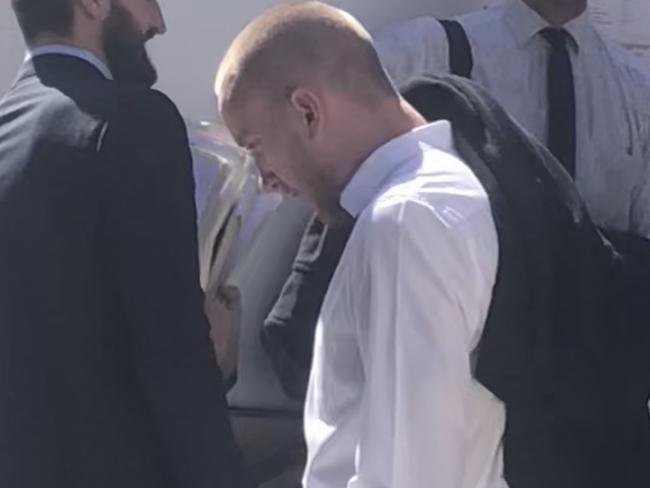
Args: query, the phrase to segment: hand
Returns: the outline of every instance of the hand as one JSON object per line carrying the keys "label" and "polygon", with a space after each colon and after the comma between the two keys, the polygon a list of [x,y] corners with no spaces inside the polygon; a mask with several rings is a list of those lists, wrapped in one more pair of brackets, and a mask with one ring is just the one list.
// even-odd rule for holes
{"label": "hand", "polygon": [[216,291],[212,290],[206,294],[205,310],[210,326],[210,338],[213,344],[217,361],[223,375],[224,385],[233,384],[236,373],[238,359],[241,318],[241,296],[239,290],[234,287],[219,287]]}

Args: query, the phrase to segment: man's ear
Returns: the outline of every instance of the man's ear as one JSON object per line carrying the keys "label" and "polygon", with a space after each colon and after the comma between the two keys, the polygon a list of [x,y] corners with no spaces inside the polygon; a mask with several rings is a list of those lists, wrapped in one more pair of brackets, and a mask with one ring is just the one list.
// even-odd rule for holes
{"label": "man's ear", "polygon": [[112,0],[76,0],[82,14],[87,18],[97,21],[104,21],[110,13]]}
{"label": "man's ear", "polygon": [[303,88],[297,88],[290,94],[289,101],[291,107],[299,113],[302,124],[310,138],[315,137],[322,123],[322,104],[316,95],[312,92]]}

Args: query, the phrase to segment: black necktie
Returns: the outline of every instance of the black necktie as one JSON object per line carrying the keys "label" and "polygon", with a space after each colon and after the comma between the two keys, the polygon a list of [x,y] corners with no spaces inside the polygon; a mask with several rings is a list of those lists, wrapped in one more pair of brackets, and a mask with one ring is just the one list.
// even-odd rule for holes
{"label": "black necktie", "polygon": [[573,72],[567,44],[571,36],[563,29],[547,28],[539,32],[551,46],[548,68],[548,146],[551,151],[564,166],[570,175],[575,178],[576,140],[575,91]]}

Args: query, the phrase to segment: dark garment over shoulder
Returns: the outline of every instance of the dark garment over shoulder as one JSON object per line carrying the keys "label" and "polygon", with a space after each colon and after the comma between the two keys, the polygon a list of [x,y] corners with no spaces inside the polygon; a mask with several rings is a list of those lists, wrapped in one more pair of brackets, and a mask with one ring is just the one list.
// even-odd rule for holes
{"label": "dark garment over shoulder", "polygon": [[430,120],[449,119],[457,130],[457,150],[488,190],[500,242],[499,268],[491,306],[479,350],[476,377],[506,404],[507,422],[504,444],[505,476],[511,488],[650,486],[650,433],[647,410],[650,344],[647,322],[650,305],[643,296],[650,282],[648,241],[628,235],[610,234],[611,243],[592,223],[570,177],[548,150],[526,133],[476,84],[454,76],[424,80],[408,89],[407,99]]}

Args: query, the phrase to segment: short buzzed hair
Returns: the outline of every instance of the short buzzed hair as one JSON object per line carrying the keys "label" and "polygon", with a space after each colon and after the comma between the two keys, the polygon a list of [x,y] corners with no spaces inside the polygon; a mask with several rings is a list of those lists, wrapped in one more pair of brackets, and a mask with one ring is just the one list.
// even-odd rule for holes
{"label": "short buzzed hair", "polygon": [[346,12],[316,1],[307,1],[282,4],[269,9],[249,24],[231,45],[221,65],[217,78],[216,89],[223,90],[225,86],[229,103],[236,103],[252,94],[260,94],[272,102],[283,101],[298,86],[310,78],[325,80],[334,88],[345,92],[360,100],[375,99],[379,96],[395,96],[397,93],[383,67],[368,33],[359,22]]}
{"label": "short buzzed hair", "polygon": [[31,41],[43,34],[56,34],[64,36],[71,34],[74,16],[73,0],[12,0],[12,6],[18,21],[20,27],[26,40]]}

